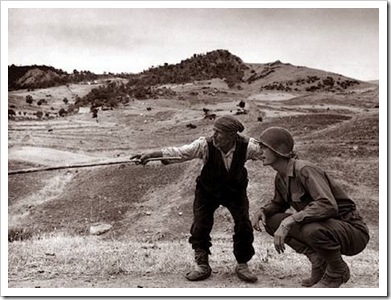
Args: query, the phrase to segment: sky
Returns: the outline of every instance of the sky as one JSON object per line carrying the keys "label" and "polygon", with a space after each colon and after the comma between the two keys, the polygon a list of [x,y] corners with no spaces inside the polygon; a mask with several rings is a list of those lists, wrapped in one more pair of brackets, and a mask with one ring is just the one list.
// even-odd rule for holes
{"label": "sky", "polygon": [[44,8],[30,5],[30,8],[8,8],[8,65],[48,65],[69,72],[75,70],[87,70],[100,74],[104,72],[121,73],[137,73],[154,66],[179,63],[195,54],[202,54],[219,49],[224,49],[237,56],[247,63],[267,63],[279,60],[283,62],[337,73],[360,80],[379,80],[379,8],[318,8],[287,8],[229,7],[206,8],[202,7],[184,8],[151,7],[147,8],[134,7],[130,8],[104,8],[86,7]]}

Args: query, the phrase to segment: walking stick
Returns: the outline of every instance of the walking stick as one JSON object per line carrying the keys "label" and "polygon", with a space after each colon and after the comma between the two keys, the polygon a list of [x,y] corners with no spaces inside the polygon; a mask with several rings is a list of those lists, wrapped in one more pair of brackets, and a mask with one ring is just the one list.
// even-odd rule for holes
{"label": "walking stick", "polygon": [[[64,169],[83,168],[93,167],[100,166],[112,165],[128,163],[132,163],[139,164],[141,163],[140,159],[131,159],[133,160],[111,161],[102,162],[94,163],[90,163],[70,165],[54,166],[49,167],[35,168],[16,170],[12,170],[8,171],[8,175],[9,175],[38,172],[44,171],[48,171]],[[150,158],[146,160],[146,162],[153,161],[173,161],[181,159],[180,157],[160,157],[156,158]]]}

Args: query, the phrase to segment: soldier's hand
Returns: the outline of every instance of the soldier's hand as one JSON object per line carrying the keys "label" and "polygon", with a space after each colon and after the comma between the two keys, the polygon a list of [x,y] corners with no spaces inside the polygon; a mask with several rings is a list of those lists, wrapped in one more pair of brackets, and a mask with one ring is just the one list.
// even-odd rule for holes
{"label": "soldier's hand", "polygon": [[274,245],[276,250],[279,254],[284,252],[285,250],[285,239],[289,231],[285,226],[280,225],[274,234]]}
{"label": "soldier's hand", "polygon": [[251,220],[252,225],[254,229],[261,232],[262,230],[259,223],[261,221],[264,227],[266,224],[266,217],[264,212],[263,209],[260,209],[254,214]]}
{"label": "soldier's hand", "polygon": [[292,216],[288,216],[288,217],[282,220],[277,230],[275,231],[274,236],[274,244],[275,248],[278,253],[283,253],[285,250],[285,239],[292,227],[296,223]]}

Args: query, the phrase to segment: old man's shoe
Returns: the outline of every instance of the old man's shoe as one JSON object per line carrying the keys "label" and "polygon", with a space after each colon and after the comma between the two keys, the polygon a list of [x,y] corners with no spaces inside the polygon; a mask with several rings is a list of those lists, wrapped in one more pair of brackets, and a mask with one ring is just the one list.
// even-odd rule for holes
{"label": "old man's shoe", "polygon": [[210,266],[209,263],[209,258],[208,253],[204,250],[200,249],[196,249],[198,250],[195,250],[195,262],[196,264],[193,270],[189,271],[185,276],[189,281],[198,281],[203,280],[209,277],[210,277],[212,271]]}
{"label": "old man's shoe", "polygon": [[212,271],[209,265],[196,265],[193,270],[189,271],[185,276],[189,281],[199,281],[207,279],[211,275],[211,271]]}
{"label": "old man's shoe", "polygon": [[251,272],[247,264],[248,263],[238,263],[235,270],[237,275],[241,280],[252,283],[257,281],[257,276]]}

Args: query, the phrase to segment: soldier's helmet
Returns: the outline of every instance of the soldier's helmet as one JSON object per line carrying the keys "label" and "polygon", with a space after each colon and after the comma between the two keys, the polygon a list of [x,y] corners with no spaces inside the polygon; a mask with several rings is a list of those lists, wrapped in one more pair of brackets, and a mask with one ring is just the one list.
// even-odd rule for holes
{"label": "soldier's helmet", "polygon": [[293,156],[294,141],[292,136],[288,130],[284,128],[280,127],[269,127],[261,133],[261,135],[259,139],[259,143],[269,148],[280,156],[288,158]]}

